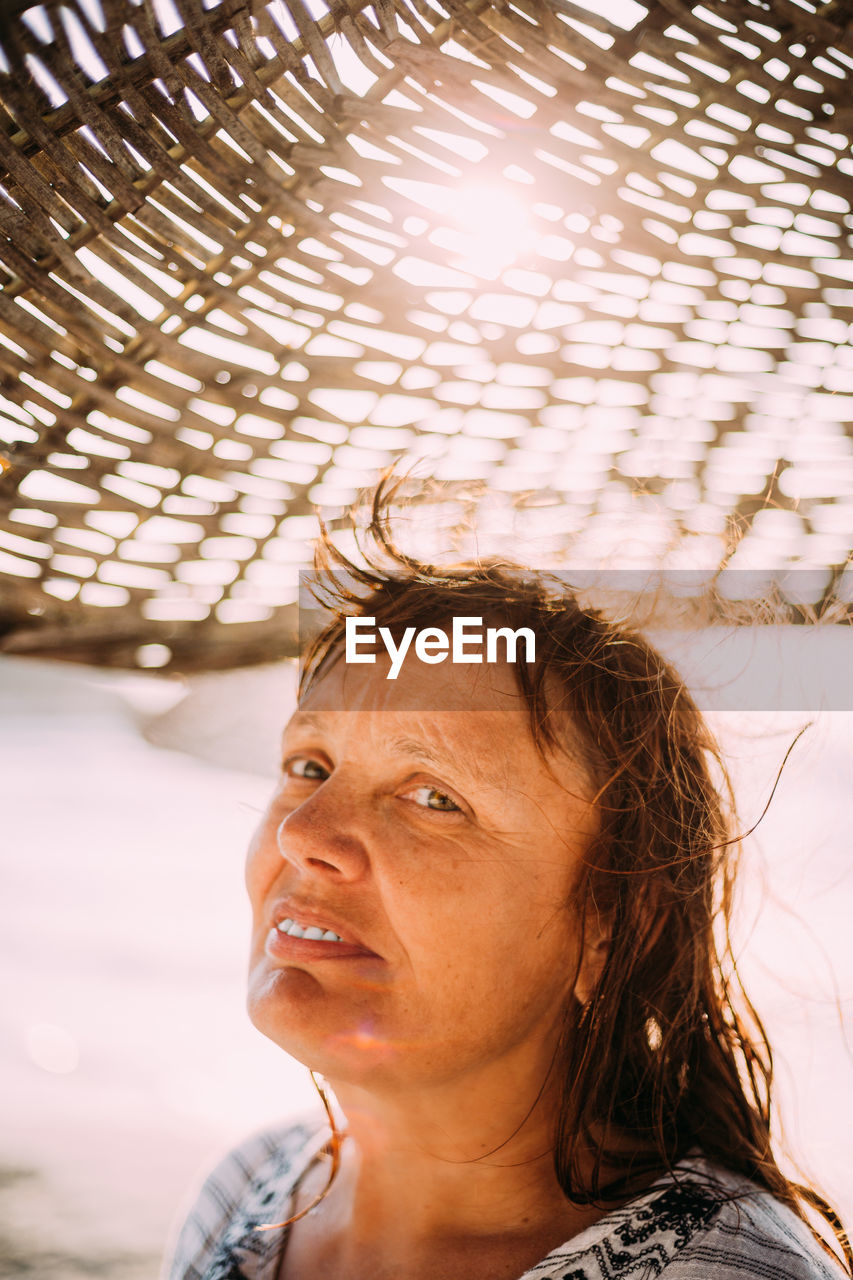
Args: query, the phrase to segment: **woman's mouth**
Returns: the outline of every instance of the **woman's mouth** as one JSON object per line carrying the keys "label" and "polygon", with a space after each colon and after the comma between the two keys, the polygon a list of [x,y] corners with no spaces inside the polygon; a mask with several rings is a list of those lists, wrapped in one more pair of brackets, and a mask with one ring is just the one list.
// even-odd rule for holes
{"label": "woman's mouth", "polygon": [[349,959],[356,958],[374,960],[381,959],[377,954],[359,943],[345,938],[335,931],[321,923],[310,923],[288,915],[273,925],[266,936],[265,951],[270,958],[276,960],[303,961],[333,959]]}
{"label": "woman's mouth", "polygon": [[324,941],[338,943],[343,941],[340,936],[330,929],[325,931],[317,926],[311,926],[304,928],[288,916],[276,926],[279,932],[293,938],[301,938],[313,941]]}

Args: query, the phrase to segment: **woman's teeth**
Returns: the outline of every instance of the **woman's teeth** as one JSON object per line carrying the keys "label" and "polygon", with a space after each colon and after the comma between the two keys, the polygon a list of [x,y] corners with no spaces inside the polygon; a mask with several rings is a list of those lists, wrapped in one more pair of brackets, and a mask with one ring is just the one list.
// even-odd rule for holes
{"label": "woman's teeth", "polygon": [[308,940],[321,940],[329,942],[342,942],[341,937],[331,930],[326,930],[313,926],[304,929],[291,918],[286,918],[277,925],[278,930],[290,937],[301,938]]}

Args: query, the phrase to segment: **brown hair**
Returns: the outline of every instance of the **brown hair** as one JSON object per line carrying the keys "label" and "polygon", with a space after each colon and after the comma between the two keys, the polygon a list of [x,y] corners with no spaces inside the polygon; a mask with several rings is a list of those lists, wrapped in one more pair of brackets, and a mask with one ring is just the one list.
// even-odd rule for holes
{"label": "brown hair", "polygon": [[314,593],[333,615],[304,653],[300,694],[341,657],[346,616],[370,616],[393,629],[471,614],[506,627],[532,627],[537,637],[535,664],[518,661],[514,667],[535,742],[543,753],[565,750],[560,734],[570,722],[595,785],[601,828],[587,854],[578,907],[581,921],[593,910],[608,922],[609,948],[600,978],[586,1002],[569,1001],[558,1062],[562,1089],[553,1147],[556,1175],[567,1197],[578,1203],[598,1203],[622,1197],[652,1172],[671,1169],[690,1149],[765,1188],[809,1223],[809,1209],[829,1223],[853,1276],[853,1253],[837,1215],[815,1191],[788,1179],[775,1160],[770,1137],[772,1054],[766,1033],[740,982],[729,933],[738,843],[732,790],[720,749],[679,675],[639,633],[581,604],[556,575],[534,574],[503,562],[478,560],[446,568],[421,562],[400,550],[392,536],[390,514],[393,487],[383,482],[376,491],[358,563],[341,553],[325,529],[316,548]]}

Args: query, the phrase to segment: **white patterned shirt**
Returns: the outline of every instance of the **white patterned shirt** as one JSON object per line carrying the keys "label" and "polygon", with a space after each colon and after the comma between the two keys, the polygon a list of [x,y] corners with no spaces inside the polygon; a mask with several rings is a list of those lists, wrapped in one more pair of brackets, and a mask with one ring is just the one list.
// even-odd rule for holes
{"label": "white patterned shirt", "polygon": [[[630,1202],[607,1214],[527,1270],[519,1280],[654,1280],[663,1274],[666,1280],[838,1280],[842,1273],[795,1214],[764,1190],[699,1158],[689,1158],[676,1165],[676,1177],[667,1174]],[[328,1133],[313,1120],[263,1132],[236,1147],[207,1178],[163,1268],[162,1280],[277,1280],[287,1239],[287,1229],[257,1231],[259,1225],[284,1221],[292,1211],[291,1203],[296,1186],[319,1157]]]}

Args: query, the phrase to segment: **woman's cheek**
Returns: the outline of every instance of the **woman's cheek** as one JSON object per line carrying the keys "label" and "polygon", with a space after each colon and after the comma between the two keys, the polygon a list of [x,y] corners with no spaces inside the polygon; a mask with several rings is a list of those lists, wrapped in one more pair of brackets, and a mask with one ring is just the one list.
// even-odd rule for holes
{"label": "woman's cheek", "polygon": [[280,872],[283,860],[277,846],[276,833],[281,820],[270,811],[266,815],[250,840],[245,862],[245,881],[250,899],[254,905],[257,897]]}
{"label": "woman's cheek", "polygon": [[410,906],[415,917],[429,909],[447,920],[470,912],[474,903],[489,893],[488,855],[471,847],[461,832],[454,836],[419,831],[412,823],[399,823],[389,842],[392,856],[381,869],[374,861],[374,874],[386,891],[394,894],[401,906]]}

